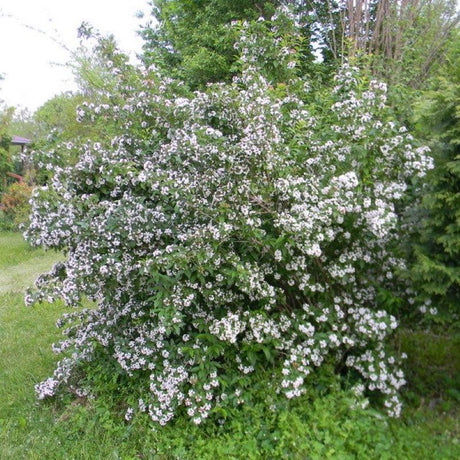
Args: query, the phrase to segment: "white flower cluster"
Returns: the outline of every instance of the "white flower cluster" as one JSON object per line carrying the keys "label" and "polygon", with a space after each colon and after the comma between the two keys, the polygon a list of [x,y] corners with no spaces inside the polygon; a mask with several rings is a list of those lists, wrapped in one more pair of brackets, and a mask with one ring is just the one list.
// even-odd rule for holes
{"label": "white flower cluster", "polygon": [[54,348],[65,356],[53,377],[36,387],[40,398],[53,395],[79,363],[100,359],[101,350],[135,381],[148,378],[137,410],[147,411],[156,422],[165,424],[182,408],[196,424],[207,418],[215,407],[244,403],[249,379],[268,363],[275,363],[271,391],[291,398],[304,393],[315,369],[331,359],[361,374],[364,388],[384,393],[389,414],[397,416],[401,406],[396,392],[405,383],[396,358],[388,354],[383,343],[396,326],[396,320],[377,305],[377,286],[390,287],[395,269],[403,264],[390,251],[398,223],[395,205],[405,191],[407,178],[423,175],[431,163],[424,148],[416,148],[409,134],[399,130],[384,117],[385,86],[373,81],[360,93],[357,70],[345,66],[336,77],[336,86],[317,114],[309,104],[308,84],[300,79],[280,96],[262,76],[251,68],[231,85],[214,85],[189,97],[175,95],[176,84],[147,69],[139,77],[143,87],[137,92],[130,90],[124,105],[83,107],[79,116],[108,114],[125,122],[124,131],[108,145],[83,145],[77,165],[56,170],[49,188],[38,191],[32,201],[32,218],[26,236],[33,244],[66,250],[66,260],[38,282],[38,292],[28,297],[28,301],[61,297],[70,305],[77,305],[83,295],[97,303],[97,308],[67,315],[62,321],[67,338]]}

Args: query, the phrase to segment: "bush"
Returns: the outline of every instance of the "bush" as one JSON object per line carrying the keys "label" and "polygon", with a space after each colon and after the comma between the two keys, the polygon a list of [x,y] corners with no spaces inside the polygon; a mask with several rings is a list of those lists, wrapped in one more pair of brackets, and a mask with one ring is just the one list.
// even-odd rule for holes
{"label": "bush", "polygon": [[[152,70],[143,72],[140,91],[134,91],[123,106],[98,106],[89,114],[108,113],[123,122],[125,134],[114,139],[110,149],[97,144],[82,146],[76,166],[57,170],[50,187],[38,190],[34,197],[31,223],[26,235],[33,244],[66,250],[68,259],[38,280],[39,292],[27,296],[27,303],[60,296],[70,305],[77,305],[84,295],[97,302],[97,308],[66,314],[61,322],[67,338],[54,348],[64,355],[52,377],[36,387],[40,399],[51,395],[68,386],[81,395],[95,390],[88,383],[96,377],[123,389],[123,402],[128,420],[136,410],[147,412],[154,421],[165,424],[176,415],[187,414],[196,425],[208,417],[221,418],[235,407],[255,405],[261,394],[269,402],[306,394],[309,386],[322,384],[323,369],[347,375],[356,392],[382,392],[388,412],[396,417],[400,411],[398,389],[405,383],[398,356],[388,353],[385,342],[398,324],[378,301],[378,289],[394,287],[395,270],[404,264],[391,250],[397,237],[398,217],[396,212],[410,177],[423,176],[430,163],[424,148],[418,148],[409,134],[395,126],[384,109],[386,85],[367,80],[348,64],[340,70],[330,93],[310,95],[307,82],[295,76],[295,53],[281,53],[285,76],[290,74],[289,84],[271,85],[251,64],[252,56],[243,55],[246,71],[232,84],[217,84],[187,97],[175,82],[163,79]],[[254,44],[255,38],[246,32],[245,39]]]}
{"label": "bush", "polygon": [[1,197],[0,206],[1,213],[0,222],[0,227],[4,230],[16,230],[27,221],[30,210],[30,206],[29,201],[32,194],[32,187],[24,183],[14,183],[7,187],[7,188]]}
{"label": "bush", "polygon": [[442,335],[427,331],[412,331],[402,328],[397,335],[400,348],[411,357],[404,365],[408,386],[407,384],[408,397],[414,398],[414,403],[422,398],[433,403],[437,402],[460,401],[460,335]]}

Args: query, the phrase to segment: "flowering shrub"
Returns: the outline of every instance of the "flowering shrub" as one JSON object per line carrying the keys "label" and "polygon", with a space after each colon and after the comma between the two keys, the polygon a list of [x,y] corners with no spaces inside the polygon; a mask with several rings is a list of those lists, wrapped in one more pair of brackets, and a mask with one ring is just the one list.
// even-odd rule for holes
{"label": "flowering shrub", "polygon": [[245,72],[232,84],[215,84],[188,97],[180,93],[180,85],[157,75],[153,68],[142,72],[142,90],[132,92],[125,104],[81,108],[80,117],[113,116],[124,126],[124,134],[115,138],[108,149],[96,143],[81,147],[77,164],[71,168],[58,168],[49,187],[36,191],[27,238],[34,244],[66,251],[67,259],[37,281],[38,291],[27,295],[27,303],[61,296],[68,305],[77,306],[84,295],[97,303],[97,308],[65,314],[59,323],[67,337],[54,348],[64,356],[52,377],[36,386],[39,398],[50,396],[66,385],[80,385],[79,392],[87,392],[77,370],[99,360],[115,361],[119,373],[142,389],[138,401],[129,400],[128,419],[135,410],[147,411],[154,421],[164,424],[183,411],[198,425],[212,413],[252,401],[254,385],[260,375],[270,376],[266,396],[292,398],[307,392],[319,368],[330,365],[360,379],[355,392],[380,391],[390,415],[398,416],[401,406],[397,391],[405,382],[396,357],[386,351],[385,342],[398,323],[377,301],[377,287],[391,285],[395,271],[404,265],[390,250],[397,235],[398,216],[395,210],[412,176],[422,176],[430,165],[425,148],[417,148],[409,134],[389,121],[385,109],[385,84],[364,80],[356,69],[345,65],[336,76],[334,89],[311,107],[307,81],[293,76],[286,84],[272,86],[248,60]]}

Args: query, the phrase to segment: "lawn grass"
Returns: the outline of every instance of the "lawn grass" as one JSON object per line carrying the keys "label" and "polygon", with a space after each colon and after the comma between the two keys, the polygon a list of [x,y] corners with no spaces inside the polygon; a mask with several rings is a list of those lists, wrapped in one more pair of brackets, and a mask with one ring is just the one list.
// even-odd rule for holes
{"label": "lawn grass", "polygon": [[2,233],[0,236],[0,294],[15,292],[19,293],[23,293],[26,288],[32,285],[38,274],[45,272],[51,268],[52,264],[61,257],[55,252],[32,248],[25,243],[20,234],[16,233]]}
{"label": "lawn grass", "polygon": [[23,240],[20,234],[0,234],[0,380],[2,387],[2,397],[0,401],[0,418],[6,418],[20,413],[26,401],[33,404],[34,400],[30,398],[30,389],[34,382],[44,377],[47,370],[52,369],[54,360],[49,349],[50,341],[56,340],[58,331],[52,326],[63,310],[59,305],[47,306],[43,305],[35,308],[26,308],[24,304],[24,290],[32,285],[38,274],[51,268],[52,264],[59,259],[59,254],[32,249]]}
{"label": "lawn grass", "polygon": [[49,402],[38,402],[35,396],[34,385],[52,374],[56,358],[51,351],[51,343],[59,339],[60,333],[53,324],[66,308],[61,304],[44,305],[28,308],[24,306],[22,289],[29,286],[35,276],[60,258],[58,254],[30,249],[18,234],[0,234],[0,460],[135,459],[274,459],[278,458],[301,459],[453,459],[460,458],[458,405],[452,405],[445,411],[430,407],[426,404],[416,408],[407,408],[401,420],[389,420],[373,410],[350,410],[349,396],[339,390],[316,398],[311,395],[298,399],[276,413],[264,407],[249,407],[221,426],[195,426],[181,419],[163,428],[151,427],[146,417],[135,418],[133,424],[127,424],[105,400],[60,400]]}

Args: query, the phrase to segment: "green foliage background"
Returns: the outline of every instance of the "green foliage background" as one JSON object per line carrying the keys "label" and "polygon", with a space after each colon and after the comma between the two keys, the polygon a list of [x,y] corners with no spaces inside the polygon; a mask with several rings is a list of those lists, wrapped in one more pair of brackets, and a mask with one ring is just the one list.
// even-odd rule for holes
{"label": "green foliage background", "polygon": [[415,236],[413,249],[414,259],[411,273],[420,291],[432,300],[433,306],[437,307],[444,318],[444,325],[448,327],[453,319],[459,327],[460,301],[460,37],[458,33],[452,42],[450,52],[447,57],[445,65],[440,73],[431,83],[431,88],[421,96],[415,108],[415,118],[417,131],[420,137],[424,137],[430,142],[436,167],[429,175],[419,209],[420,219]]}

